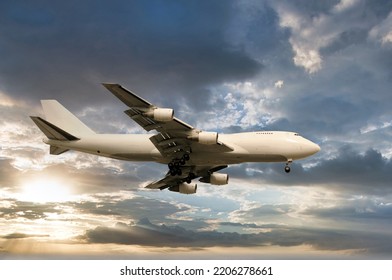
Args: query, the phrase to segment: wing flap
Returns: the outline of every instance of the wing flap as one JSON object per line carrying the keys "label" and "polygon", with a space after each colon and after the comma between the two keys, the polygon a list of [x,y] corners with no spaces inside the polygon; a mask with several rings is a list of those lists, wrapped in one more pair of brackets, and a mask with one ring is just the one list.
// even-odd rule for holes
{"label": "wing flap", "polygon": [[168,133],[160,133],[151,137],[150,138],[151,141],[161,154],[165,156],[170,158],[174,158],[175,157],[175,153],[180,152],[185,152],[190,153],[191,151],[190,141],[184,138],[181,138],[173,136]]}
{"label": "wing flap", "polygon": [[177,186],[186,180],[187,175],[179,176],[171,176],[168,172],[164,178],[151,183],[146,186],[145,188],[152,189],[161,189],[161,190],[175,186]]}
{"label": "wing flap", "polygon": [[191,180],[201,177],[205,177],[213,173],[223,169],[227,167],[227,165],[221,166],[187,166],[183,168],[183,175],[179,176],[171,176],[169,171],[164,178],[148,184],[145,188],[152,189],[159,189],[161,190],[172,187],[175,187],[184,182],[185,182],[191,178],[188,177],[192,175]]}

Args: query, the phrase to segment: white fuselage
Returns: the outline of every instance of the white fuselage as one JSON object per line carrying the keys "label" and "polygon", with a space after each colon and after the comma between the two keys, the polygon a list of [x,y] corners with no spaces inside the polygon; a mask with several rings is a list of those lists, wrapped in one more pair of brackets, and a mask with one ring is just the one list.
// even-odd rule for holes
{"label": "white fuselage", "polygon": [[[304,138],[293,132],[275,131],[261,131],[257,132],[252,132],[229,134],[219,134],[219,140],[232,149],[233,151],[223,152],[208,145],[199,145],[192,151],[191,158],[187,165],[214,165],[233,164],[247,162],[288,162],[307,157],[316,153],[321,149],[318,145]],[[45,139],[44,142],[50,145],[111,158],[132,161],[153,161],[166,164],[171,160],[163,157],[150,140],[151,135],[147,134],[94,134],[82,137],[82,139],[73,141],[65,141]]]}

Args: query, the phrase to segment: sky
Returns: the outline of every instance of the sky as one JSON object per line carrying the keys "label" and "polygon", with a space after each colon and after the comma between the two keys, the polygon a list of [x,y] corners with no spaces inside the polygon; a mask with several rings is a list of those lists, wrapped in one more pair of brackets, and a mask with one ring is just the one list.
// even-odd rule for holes
{"label": "sky", "polygon": [[[255,1],[137,1],[0,1],[0,258],[5,259],[90,259],[392,259],[392,112],[392,2],[388,0],[284,1],[261,0]],[[290,175],[284,172],[284,163],[251,163],[231,166],[226,170],[230,177],[229,185],[215,186],[199,183],[197,195],[183,195],[167,191],[145,190],[142,186],[165,175],[167,167],[158,163],[118,161],[70,151],[58,156],[49,155],[49,147],[42,142],[43,135],[30,119],[30,115],[43,116],[40,99],[56,99],[98,133],[146,133],[122,112],[127,108],[100,84],[105,82],[118,83],[157,105],[175,109],[176,117],[200,129],[225,133],[271,130],[294,131],[320,145],[321,151],[312,157],[294,162]]]}

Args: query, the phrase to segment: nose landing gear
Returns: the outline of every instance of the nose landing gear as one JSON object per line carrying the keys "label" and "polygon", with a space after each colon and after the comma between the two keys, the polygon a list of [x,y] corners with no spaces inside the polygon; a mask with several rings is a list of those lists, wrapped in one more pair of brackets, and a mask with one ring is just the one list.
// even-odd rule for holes
{"label": "nose landing gear", "polygon": [[290,173],[291,169],[289,165],[293,162],[291,161],[293,160],[289,159],[286,164],[284,169],[286,173]]}

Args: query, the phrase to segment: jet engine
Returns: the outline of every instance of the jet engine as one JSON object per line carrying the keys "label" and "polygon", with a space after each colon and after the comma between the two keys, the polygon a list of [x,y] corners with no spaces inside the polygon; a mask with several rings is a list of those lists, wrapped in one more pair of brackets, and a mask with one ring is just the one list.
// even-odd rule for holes
{"label": "jet engine", "polygon": [[153,109],[144,113],[143,115],[154,119],[154,120],[162,122],[168,122],[172,120],[173,120],[174,112],[174,110],[169,108],[156,108],[154,109]]}
{"label": "jet engine", "polygon": [[182,183],[177,186],[171,187],[170,186],[169,190],[174,192],[178,192],[182,194],[195,194],[197,190],[197,184],[189,183],[191,184],[186,183]]}
{"label": "jet engine", "polygon": [[218,133],[214,132],[200,132],[197,137],[197,141],[201,144],[208,145],[212,145],[217,144],[218,140]]}
{"label": "jet engine", "polygon": [[214,173],[210,175],[210,184],[217,185],[224,185],[228,184],[229,178],[228,174],[216,173]]}
{"label": "jet engine", "polygon": [[200,181],[205,183],[209,183],[215,185],[224,185],[228,184],[229,178],[228,174],[216,173],[214,173],[210,175],[211,176],[201,178]]}

